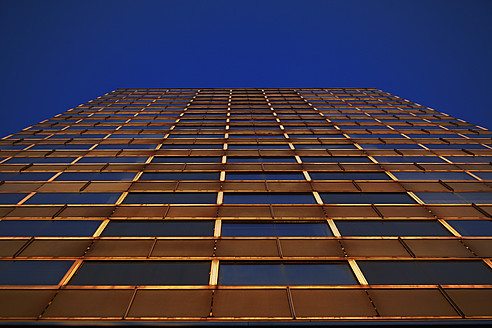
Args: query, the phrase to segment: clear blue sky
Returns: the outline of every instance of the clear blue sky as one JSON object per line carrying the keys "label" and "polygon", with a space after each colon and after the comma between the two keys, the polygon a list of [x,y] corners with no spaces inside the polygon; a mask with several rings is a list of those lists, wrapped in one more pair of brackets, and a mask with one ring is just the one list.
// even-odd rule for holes
{"label": "clear blue sky", "polygon": [[273,1],[265,0],[249,0],[105,1],[50,1],[0,0],[0,106],[2,113],[0,131],[2,136],[19,130],[119,87],[374,87],[492,129],[491,99],[492,91],[492,1],[488,0],[320,0]]}

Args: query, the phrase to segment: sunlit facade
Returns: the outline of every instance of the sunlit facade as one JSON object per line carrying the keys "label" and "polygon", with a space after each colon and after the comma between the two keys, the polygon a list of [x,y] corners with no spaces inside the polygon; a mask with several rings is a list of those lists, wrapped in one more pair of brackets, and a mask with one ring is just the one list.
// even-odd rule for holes
{"label": "sunlit facade", "polygon": [[191,324],[213,322],[274,324],[297,322],[308,324],[347,322],[451,322],[455,323],[492,322],[492,131],[376,89],[361,88],[301,89],[275,89],[119,89],[0,140],[0,313],[1,323],[18,322],[36,323],[57,322],[173,323]]}

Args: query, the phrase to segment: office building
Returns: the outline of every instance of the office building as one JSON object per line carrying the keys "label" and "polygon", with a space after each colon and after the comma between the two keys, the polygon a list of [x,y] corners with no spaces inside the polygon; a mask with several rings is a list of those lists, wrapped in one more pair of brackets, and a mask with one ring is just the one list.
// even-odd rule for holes
{"label": "office building", "polygon": [[365,88],[295,89],[119,89],[0,140],[0,323],[56,324],[125,323],[166,323],[201,324],[222,322],[243,324],[247,321],[264,324],[295,323],[313,324],[405,322],[492,323],[492,131],[376,89]]}

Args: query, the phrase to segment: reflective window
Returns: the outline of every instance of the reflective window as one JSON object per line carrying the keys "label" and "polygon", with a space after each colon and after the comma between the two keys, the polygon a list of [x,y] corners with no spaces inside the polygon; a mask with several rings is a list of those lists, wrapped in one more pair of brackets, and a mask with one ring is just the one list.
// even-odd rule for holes
{"label": "reflective window", "polygon": [[302,159],[302,161],[306,163],[372,163],[368,157],[358,156],[324,156],[316,157],[304,156],[300,158]]}
{"label": "reflective window", "polygon": [[400,180],[476,180],[471,176],[464,172],[392,172],[395,177]]}
{"label": "reflective window", "polygon": [[492,172],[474,172],[472,173],[476,175],[483,180],[490,181],[492,181]]}
{"label": "reflective window", "polygon": [[38,163],[42,164],[49,163],[70,163],[76,159],[76,157],[13,157],[5,162],[5,164],[23,164]]}
{"label": "reflective window", "polygon": [[146,162],[148,158],[146,157],[83,157],[76,163],[144,163]]}
{"label": "reflective window", "polygon": [[222,236],[227,237],[304,237],[327,237],[332,236],[331,232],[326,222],[263,222],[259,223],[235,222],[223,221],[222,226]]}
{"label": "reflective window", "polygon": [[37,193],[34,195],[25,202],[25,204],[39,205],[42,204],[113,204],[117,201],[121,194],[119,193]]}
{"label": "reflective window", "polygon": [[96,147],[96,149],[145,149],[155,149],[157,145],[155,144],[106,144],[101,144]]}
{"label": "reflective window", "polygon": [[85,261],[77,273],[70,282],[70,285],[208,285],[209,281],[210,262],[202,261]]}
{"label": "reflective window", "polygon": [[5,204],[16,204],[21,200],[29,194],[25,193],[0,193],[0,204],[4,205]]}
{"label": "reflective window", "polygon": [[22,173],[0,173],[0,181],[46,181],[50,179],[55,173],[51,172],[47,172],[43,173],[39,172],[26,172]]}
{"label": "reflective window", "polygon": [[97,172],[64,172],[54,180],[57,181],[132,181],[136,174],[136,172],[105,172],[101,173]]}
{"label": "reflective window", "polygon": [[120,221],[111,221],[101,235],[107,237],[202,237],[213,236],[214,226],[214,221],[204,221],[200,220],[188,221],[160,221],[144,221],[130,220]]}
{"label": "reflective window", "polygon": [[485,149],[487,148],[479,144],[450,144],[444,143],[446,144],[427,144],[423,145],[430,149]]}
{"label": "reflective window", "polygon": [[445,161],[440,158],[436,156],[375,156],[374,158],[380,163],[446,163]]}
{"label": "reflective window", "polygon": [[146,173],[143,173],[139,180],[140,181],[196,181],[215,180],[219,180],[220,174],[219,172],[154,172],[150,172]]}
{"label": "reflective window", "polygon": [[0,236],[5,237],[56,237],[60,236],[67,237],[87,237],[92,236],[100,225],[102,221],[86,220],[2,220],[0,223]]}
{"label": "reflective window", "polygon": [[86,150],[92,147],[94,145],[92,144],[37,144],[39,145],[35,145],[28,150],[54,150],[52,149],[59,150]]}
{"label": "reflective window", "polygon": [[72,261],[49,261],[31,260],[21,261],[17,260],[15,261],[0,261],[0,285],[57,285],[74,262]]}
{"label": "reflective window", "polygon": [[299,173],[292,173],[270,172],[260,172],[256,173],[250,172],[252,173],[226,173],[226,180],[305,180],[303,174]]}
{"label": "reflective window", "polygon": [[362,192],[360,193],[320,193],[321,198],[325,204],[412,204],[417,203],[406,193],[371,193]]}
{"label": "reflective window", "polygon": [[422,147],[417,144],[359,144],[365,149],[423,149]]}
{"label": "reflective window", "polygon": [[492,157],[490,156],[446,156],[445,158],[453,162],[454,163],[491,163],[492,161]]}
{"label": "reflective window", "polygon": [[226,263],[220,264],[219,275],[219,284],[222,285],[356,285],[358,284],[347,263],[279,263]]}
{"label": "reflective window", "polygon": [[314,180],[391,180],[388,175],[383,172],[309,172],[310,177]]}
{"label": "reflective window", "polygon": [[165,156],[167,157],[160,156],[156,156],[152,161],[152,163],[221,163],[222,158],[220,157],[203,156],[199,156],[191,157],[193,156],[185,157],[181,157]]}
{"label": "reflective window", "polygon": [[250,156],[252,157],[227,157],[227,162],[230,163],[296,163],[296,161],[294,157],[254,157]]}
{"label": "reflective window", "polygon": [[492,221],[488,220],[448,220],[447,222],[463,236],[492,236]]}
{"label": "reflective window", "polygon": [[434,285],[439,284],[448,285],[471,285],[492,284],[492,271],[483,263],[479,261],[357,261],[358,264],[369,283],[377,285],[396,284],[403,284],[407,285],[422,284]]}
{"label": "reflective window", "polygon": [[170,192],[130,192],[123,202],[126,204],[216,204],[217,197],[217,193],[213,193],[203,192],[199,193],[177,192],[176,193]]}
{"label": "reflective window", "polygon": [[316,204],[314,197],[311,193],[224,193],[224,204]]}
{"label": "reflective window", "polygon": [[450,234],[438,221],[416,220],[373,220],[369,221],[363,220],[336,220],[336,225],[342,236],[444,236],[450,236]]}
{"label": "reflective window", "polygon": [[426,203],[433,204],[466,204],[470,203],[485,204],[492,204],[492,193],[488,192],[463,192],[459,193],[447,192],[423,192],[419,193],[415,193],[420,199]]}

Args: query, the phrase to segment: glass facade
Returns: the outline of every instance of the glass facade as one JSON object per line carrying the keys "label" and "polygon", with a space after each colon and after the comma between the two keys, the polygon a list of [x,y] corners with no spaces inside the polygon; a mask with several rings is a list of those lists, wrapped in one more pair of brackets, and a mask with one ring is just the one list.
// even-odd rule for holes
{"label": "glass facade", "polygon": [[376,89],[358,88],[306,89],[275,89],[119,89],[0,140],[0,319],[6,322],[103,320],[113,322],[255,322],[262,323],[297,322],[310,323],[358,321],[376,324],[392,320],[465,323],[492,320],[492,131]]}

